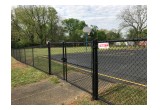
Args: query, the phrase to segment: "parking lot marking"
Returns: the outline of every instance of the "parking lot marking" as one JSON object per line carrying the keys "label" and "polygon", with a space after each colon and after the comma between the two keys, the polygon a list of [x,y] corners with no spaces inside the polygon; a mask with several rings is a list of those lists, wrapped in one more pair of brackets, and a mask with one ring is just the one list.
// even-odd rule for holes
{"label": "parking lot marking", "polygon": [[113,79],[119,80],[125,82],[131,83],[137,85],[145,87],[146,87],[148,86],[140,83],[138,83],[131,81],[119,78],[107,75],[101,73],[97,73],[100,74],[102,76],[103,76]]}

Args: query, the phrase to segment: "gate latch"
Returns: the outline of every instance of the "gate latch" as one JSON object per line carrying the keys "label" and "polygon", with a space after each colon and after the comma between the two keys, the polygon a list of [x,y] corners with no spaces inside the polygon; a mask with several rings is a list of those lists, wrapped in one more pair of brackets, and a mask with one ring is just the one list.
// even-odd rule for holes
{"label": "gate latch", "polygon": [[64,62],[66,62],[68,60],[65,58],[60,59]]}

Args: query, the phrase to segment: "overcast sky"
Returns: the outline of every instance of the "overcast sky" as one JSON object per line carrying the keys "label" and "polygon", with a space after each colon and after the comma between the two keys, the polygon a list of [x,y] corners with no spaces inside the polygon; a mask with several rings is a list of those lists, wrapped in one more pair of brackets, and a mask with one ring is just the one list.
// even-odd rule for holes
{"label": "overcast sky", "polygon": [[126,5],[109,5],[105,6],[99,5],[54,5],[56,6],[52,6],[57,10],[59,16],[63,19],[70,18],[75,18],[80,20],[84,20],[90,27],[90,25],[94,25],[98,26],[99,29],[114,29],[112,28],[118,29],[120,21],[120,20],[117,19],[117,14],[119,14],[121,10],[127,7]]}

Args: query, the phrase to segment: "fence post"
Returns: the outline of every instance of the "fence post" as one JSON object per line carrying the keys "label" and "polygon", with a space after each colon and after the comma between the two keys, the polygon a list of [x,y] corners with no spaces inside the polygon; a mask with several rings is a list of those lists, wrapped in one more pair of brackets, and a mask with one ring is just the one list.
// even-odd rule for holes
{"label": "fence post", "polygon": [[19,61],[21,61],[21,56],[20,47],[19,50]]}
{"label": "fence post", "polygon": [[16,60],[18,60],[18,55],[17,57],[18,51],[17,47],[16,50]]}
{"label": "fence post", "polygon": [[62,54],[63,59],[62,57],[63,65],[63,80],[65,80],[65,53],[64,52],[65,48],[64,50],[65,46],[64,41],[62,44],[62,52],[63,56]]}
{"label": "fence post", "polygon": [[25,65],[26,63],[26,52],[24,47],[24,51],[25,61]]}
{"label": "fence post", "polygon": [[13,49],[11,47],[11,56],[13,56]]}
{"label": "fence post", "polygon": [[48,42],[48,58],[49,70],[49,75],[51,75],[51,50],[50,52],[51,45],[49,41]]}
{"label": "fence post", "polygon": [[62,52],[63,56],[62,54],[63,67],[63,80],[66,80],[67,82],[67,61],[66,48],[66,43],[64,41],[62,44]]}
{"label": "fence post", "polygon": [[65,45],[65,78],[67,82],[67,55],[66,46],[66,42]]}
{"label": "fence post", "polygon": [[13,50],[13,57],[15,57],[14,52],[14,47]]}
{"label": "fence post", "polygon": [[15,58],[17,61],[17,49],[15,49]]}
{"label": "fence post", "polygon": [[92,52],[92,59],[93,57],[92,61],[93,60],[92,67],[93,71],[92,69],[93,72],[92,77],[92,93],[93,91],[92,96],[93,100],[98,100],[98,52],[97,54],[98,44],[97,39],[95,39],[94,41],[93,39]]}
{"label": "fence post", "polygon": [[32,56],[33,68],[34,66],[34,48],[32,46]]}

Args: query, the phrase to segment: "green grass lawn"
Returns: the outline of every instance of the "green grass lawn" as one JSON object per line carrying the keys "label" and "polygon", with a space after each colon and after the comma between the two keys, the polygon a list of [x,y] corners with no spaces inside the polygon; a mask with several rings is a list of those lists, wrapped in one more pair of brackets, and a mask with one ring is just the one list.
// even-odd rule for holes
{"label": "green grass lawn", "polygon": [[[87,51],[85,46],[81,46],[79,47],[67,47],[67,53],[82,53],[91,52],[91,47],[89,46],[87,47]],[[134,46],[128,46],[130,47],[124,46],[112,46],[107,50],[133,50],[144,49],[144,47]],[[47,56],[48,54],[48,48],[34,48],[34,56]],[[62,54],[62,48],[60,47],[52,47],[51,50],[51,55]],[[32,56],[32,52],[31,49],[26,49],[27,54],[28,58],[30,56]],[[106,51],[103,49],[99,49],[99,51]]]}
{"label": "green grass lawn", "polygon": [[146,105],[147,103],[147,88],[144,88],[131,85],[120,84],[117,84],[113,85],[109,88],[100,94],[100,97],[104,98],[103,99],[108,101],[114,104],[123,105]]}
{"label": "green grass lawn", "polygon": [[54,76],[50,76],[47,74],[43,72],[38,70],[33,67],[26,65],[16,60],[12,57],[11,60],[11,85],[12,88],[25,85],[28,84],[38,82],[45,79],[49,79],[49,81],[50,81],[54,84],[55,84],[59,83],[59,79],[58,78]]}
{"label": "green grass lawn", "polygon": [[11,58],[11,68],[12,66],[11,71],[11,87],[15,87],[24,85],[32,83],[37,82],[44,79],[49,78],[49,76],[43,72],[40,71],[32,67],[21,63],[17,61],[13,58]]}
{"label": "green grass lawn", "polygon": [[[87,49],[86,51],[86,47],[67,47],[67,53],[78,53],[91,52],[91,47],[87,47]],[[37,56],[47,56],[48,54],[48,48],[34,48],[34,55]],[[54,47],[56,48],[52,47],[51,50],[51,55],[62,54],[62,47]]]}
{"label": "green grass lawn", "polygon": [[[12,57],[11,60],[12,64],[11,62],[12,67],[11,72],[11,83],[12,87],[15,87],[28,84],[40,81],[41,80],[51,77],[47,74],[48,72],[48,59],[44,57],[38,57],[34,59],[34,65],[36,68],[26,65],[16,60]],[[51,70],[53,75],[56,75],[62,77],[63,75],[63,67],[62,63],[59,63],[52,60],[51,63]],[[74,68],[68,67],[68,72],[72,70],[74,70]],[[43,72],[36,69],[37,68],[46,72],[46,73]],[[57,79],[55,79],[56,81],[54,82],[57,82]],[[53,81],[52,78],[51,80]]]}

